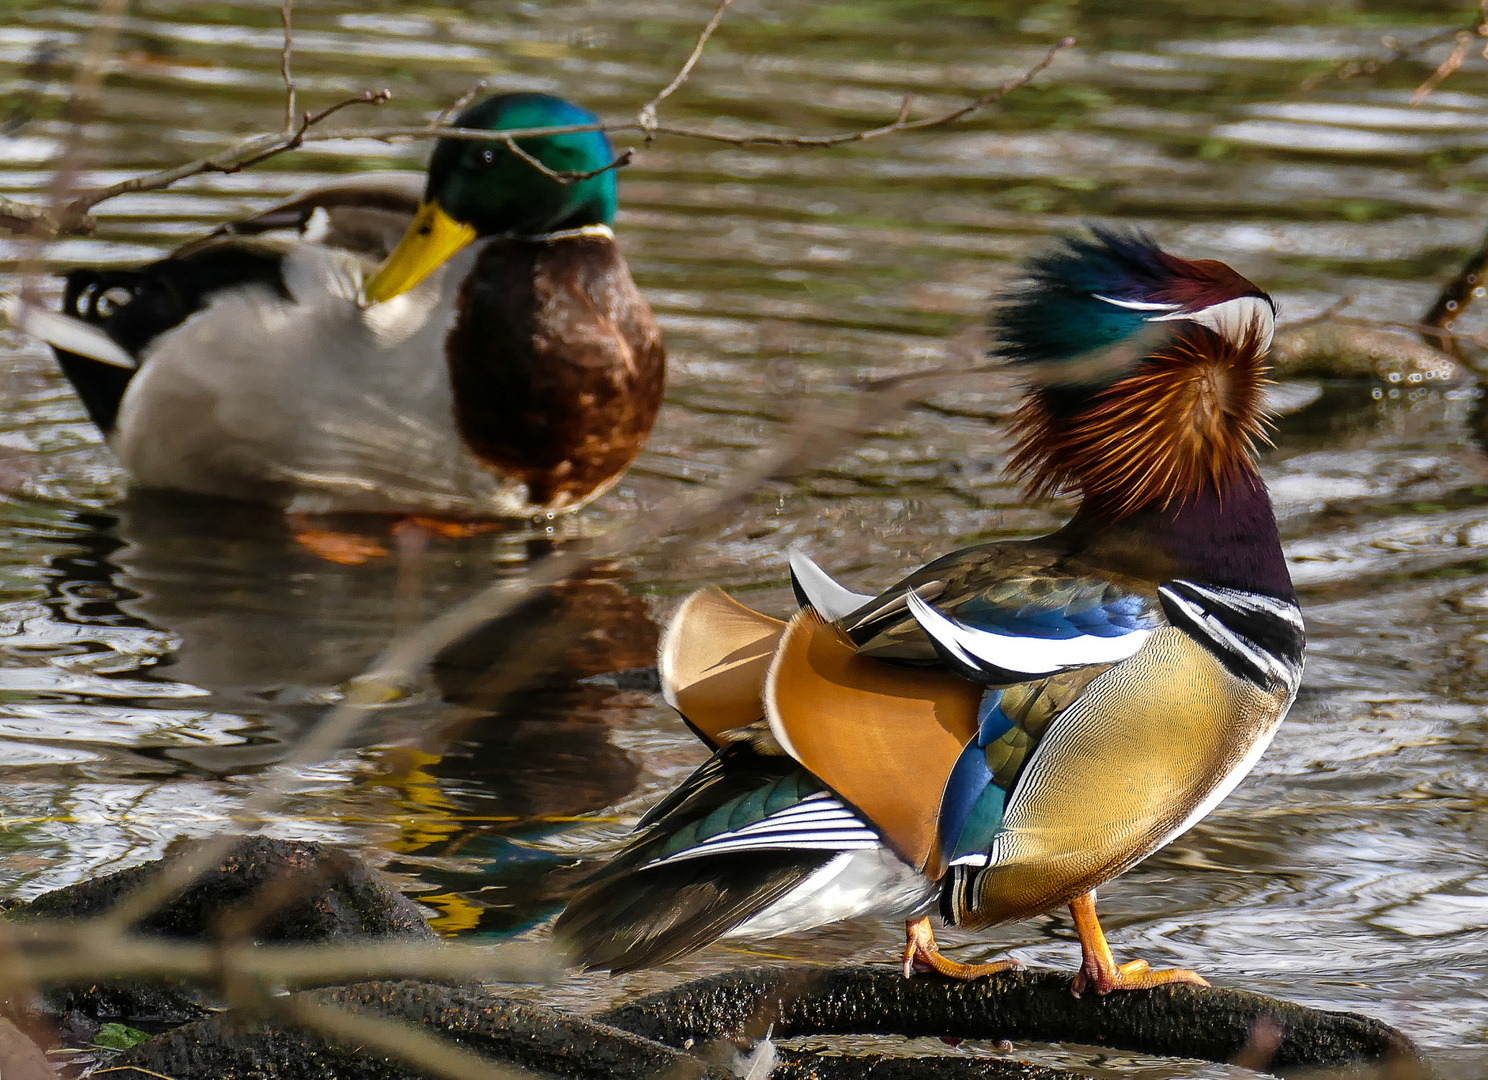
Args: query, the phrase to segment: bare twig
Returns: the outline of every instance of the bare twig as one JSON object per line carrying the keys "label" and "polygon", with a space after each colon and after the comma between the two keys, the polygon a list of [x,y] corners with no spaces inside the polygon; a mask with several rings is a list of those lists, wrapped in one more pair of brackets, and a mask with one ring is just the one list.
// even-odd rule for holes
{"label": "bare twig", "polygon": [[281,134],[260,136],[241,143],[223,155],[203,159],[161,172],[127,179],[106,187],[82,193],[65,207],[63,221],[68,222],[85,215],[101,202],[125,193],[160,189],[191,176],[207,173],[234,173],[300,146],[306,141],[312,127],[345,108],[355,105],[381,105],[391,98],[391,92],[379,89],[341,100],[318,112],[304,114],[295,129]]}
{"label": "bare twig", "polygon": [[[892,122],[876,128],[844,134],[783,136],[770,135],[732,136],[719,133],[657,126],[656,133],[712,140],[742,147],[761,146],[829,147],[870,140],[903,131],[920,130],[948,125],[999,101],[1009,93],[1026,85],[1050,66],[1059,53],[1075,44],[1074,37],[1066,37],[1051,47],[1043,58],[1027,70],[990,92],[975,99],[967,104],[940,115],[914,120],[907,120],[907,111],[902,105],[899,116]],[[612,130],[629,130],[628,125]]]}
{"label": "bare twig", "polygon": [[58,919],[22,919],[0,925],[0,936],[7,946],[0,958],[8,989],[25,979],[52,985],[91,980],[173,977],[214,985],[230,974],[234,980],[272,988],[337,983],[380,978],[463,979],[544,984],[558,975],[555,953],[546,945],[515,943],[488,945],[387,941],[348,944],[298,945],[264,945],[182,941],[142,934],[117,934],[101,929],[99,920]]}
{"label": "bare twig", "polygon": [[[207,157],[175,167],[134,177],[116,184],[76,194],[64,209],[54,212],[12,199],[0,205],[0,227],[46,235],[81,231],[89,212],[101,203],[122,193],[163,189],[189,177],[205,173],[232,173],[311,143],[356,138],[384,140],[439,138],[489,141],[496,137],[490,130],[421,125],[334,129],[316,127],[320,122],[342,108],[357,104],[380,104],[391,96],[386,89],[343,100],[317,114],[308,114],[294,131],[255,136]],[[1053,46],[1037,64],[992,91],[944,114],[911,121],[902,105],[894,121],[874,128],[846,133],[787,135],[772,134],[736,135],[705,129],[657,124],[648,128],[637,119],[502,131],[498,137],[509,145],[515,139],[601,131],[609,133],[628,132],[702,140],[740,147],[771,146],[809,148],[826,148],[875,139],[896,133],[946,126],[1001,100],[1007,94],[1029,83],[1050,66],[1059,52],[1074,45],[1074,38],[1067,38]],[[558,173],[543,166],[544,173],[569,182],[628,164],[635,151],[629,149],[603,169],[590,173]]]}
{"label": "bare twig", "polygon": [[488,84],[487,80],[482,79],[478,81],[432,118],[428,125],[429,130],[445,127],[449,121],[473,101],[479,94],[485,90]]}
{"label": "bare twig", "polygon": [[291,63],[293,51],[292,16],[293,0],[283,0],[281,8],[281,19],[283,27],[284,42],[281,54],[281,63],[280,67],[286,91],[285,115],[284,128],[286,132],[294,130],[297,111],[297,93],[291,70]]}
{"label": "bare twig", "polygon": [[555,171],[526,151],[511,136],[503,136],[501,140],[513,153],[534,169],[562,184],[569,184],[595,177],[609,171],[623,167],[630,163],[636,151],[633,147],[622,152],[610,163],[598,169],[583,172],[575,171]]}
{"label": "bare twig", "polygon": [[1464,334],[1453,329],[1455,319],[1464,313],[1469,303],[1485,292],[1480,282],[1488,272],[1488,246],[1472,258],[1453,281],[1443,291],[1427,315],[1419,322],[1374,319],[1341,314],[1357,299],[1352,296],[1341,296],[1322,312],[1278,325],[1278,331],[1292,331],[1323,323],[1413,333],[1425,338],[1426,342],[1459,361],[1465,359],[1461,349],[1462,343],[1488,349],[1488,336],[1480,334]]}
{"label": "bare twig", "polygon": [[[1415,92],[1409,103],[1419,106],[1442,81],[1460,67],[1475,35],[1488,37],[1488,0],[1480,0],[1478,17],[1474,24],[1436,33],[1408,42],[1402,42],[1390,35],[1381,38],[1380,43],[1390,54],[1386,56],[1347,62],[1334,61],[1334,71],[1310,76],[1302,81],[1299,88],[1311,91],[1331,76],[1343,81],[1358,77],[1371,77],[1400,62],[1438,45],[1450,42],[1458,43],[1452,53]],[[1488,44],[1483,55],[1488,59]]]}
{"label": "bare twig", "polygon": [[1444,80],[1460,69],[1483,26],[1479,26],[1475,31],[1462,30],[1455,33],[1456,44],[1450,53],[1435,70],[1414,92],[1408,102],[1413,106],[1419,106],[1437,89]]}
{"label": "bare twig", "polygon": [[709,40],[734,0],[719,0],[716,10],[702,30],[689,56],[670,82],[638,111],[637,120],[650,142],[657,123],[656,111],[658,106],[683,84],[700,58]]}
{"label": "bare twig", "polygon": [[77,218],[59,219],[50,208],[0,195],[0,229],[17,236],[32,236],[42,238],[65,234],[88,234],[96,228],[96,219],[86,212]]}

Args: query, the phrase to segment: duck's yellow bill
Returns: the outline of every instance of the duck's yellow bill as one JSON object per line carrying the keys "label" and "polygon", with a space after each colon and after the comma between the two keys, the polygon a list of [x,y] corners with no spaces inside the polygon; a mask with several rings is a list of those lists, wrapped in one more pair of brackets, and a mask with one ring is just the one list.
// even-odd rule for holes
{"label": "duck's yellow bill", "polygon": [[435,202],[431,201],[422,204],[411,226],[394,251],[364,286],[363,293],[367,305],[377,304],[397,296],[415,287],[446,261],[476,238],[476,231],[472,226],[456,221]]}

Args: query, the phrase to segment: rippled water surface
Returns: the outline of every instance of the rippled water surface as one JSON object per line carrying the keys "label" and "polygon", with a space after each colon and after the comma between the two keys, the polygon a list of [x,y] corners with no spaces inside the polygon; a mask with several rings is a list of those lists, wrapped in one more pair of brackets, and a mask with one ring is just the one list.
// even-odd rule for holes
{"label": "rippled water surface", "polygon": [[[1354,314],[1414,321],[1488,225],[1488,66],[1475,58],[1420,109],[1407,99],[1444,50],[1372,78],[1334,79],[1329,63],[1384,56],[1380,36],[1419,37],[1468,19],[1455,5],[1430,2],[992,2],[740,0],[692,81],[662,110],[669,121],[814,132],[870,127],[894,115],[905,91],[928,113],[999,84],[1069,33],[1081,43],[1002,109],[960,125],[832,151],[745,149],[666,139],[640,155],[622,178],[621,242],[666,331],[673,375],[659,431],[631,477],[577,521],[448,540],[347,519],[372,556],[359,566],[327,563],[295,544],[285,519],[254,507],[122,494],[119,474],[43,349],[0,333],[5,379],[0,454],[0,888],[21,897],[159,854],[171,841],[230,827],[254,779],[396,632],[542,555],[712,479],[860,377],[928,367],[971,348],[986,298],[1049,233],[1098,217],[1139,224],[1187,255],[1225,258],[1273,292],[1293,320],[1351,296]],[[1293,404],[1266,462],[1314,643],[1302,697],[1251,779],[1194,831],[1102,893],[1117,950],[1201,970],[1221,983],[1372,1014],[1402,1026],[1462,1076],[1488,1070],[1488,477],[1476,393],[1333,382],[1281,388]],[[356,749],[301,776],[273,831],[357,845],[415,889],[450,934],[539,935],[580,871],[579,854],[619,840],[641,811],[704,755],[656,696],[596,675],[650,664],[659,621],[680,594],[715,580],[769,611],[788,608],[784,549],[799,542],[853,586],[872,589],[955,545],[1049,529],[1069,507],[1025,504],[1005,477],[1007,388],[992,384],[937,393],[829,464],[766,491],[694,546],[643,550],[603,568],[444,659],[422,692],[381,712]],[[384,85],[396,95],[375,120],[415,123],[473,84],[558,91],[612,116],[629,115],[670,77],[712,3],[302,2],[300,3],[296,74],[308,105]],[[282,117],[277,5],[137,0],[125,22],[84,157],[100,182],[185,160]],[[311,182],[357,170],[419,167],[428,146],[354,140],[106,204],[97,235],[57,243],[45,255],[58,264],[132,264]],[[74,54],[93,20],[94,4],[8,0],[0,30],[0,192],[40,197],[63,134],[44,56]],[[1078,950],[1065,919],[1050,917],[955,941],[955,954],[1071,966]],[[888,956],[897,929],[860,922],[767,944],[764,954],[823,962]],[[721,946],[666,971],[571,981],[558,995],[581,1007],[761,955]],[[1239,1074],[1121,1058],[1113,1068],[1143,1076]],[[15,287],[28,252],[0,240],[0,288]]]}

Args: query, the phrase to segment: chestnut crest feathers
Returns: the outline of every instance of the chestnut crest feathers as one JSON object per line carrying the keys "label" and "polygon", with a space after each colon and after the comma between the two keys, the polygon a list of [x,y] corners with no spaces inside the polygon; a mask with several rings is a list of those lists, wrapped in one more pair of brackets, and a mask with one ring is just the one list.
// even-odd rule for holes
{"label": "chestnut crest feathers", "polygon": [[1274,333],[1274,304],[1263,291],[1222,262],[1184,259],[1162,250],[1144,234],[1094,229],[1090,238],[1071,238],[1027,264],[1027,282],[992,316],[998,347],[1026,376],[1030,391],[1015,420],[1017,440],[1012,467],[1027,479],[1032,496],[1079,491],[1090,504],[1118,517],[1154,503],[1164,505],[1212,489],[1222,494],[1232,483],[1253,471],[1256,446],[1266,438],[1262,396],[1267,370],[1264,360]]}

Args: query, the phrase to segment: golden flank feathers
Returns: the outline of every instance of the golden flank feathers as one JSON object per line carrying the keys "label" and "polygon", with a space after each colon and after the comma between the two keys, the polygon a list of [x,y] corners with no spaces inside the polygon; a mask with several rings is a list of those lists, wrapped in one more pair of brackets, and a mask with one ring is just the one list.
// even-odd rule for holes
{"label": "golden flank feathers", "polygon": [[753,724],[765,715],[761,695],[770,663],[787,624],[743,606],[714,585],[691,594],[669,622],[660,644],[658,668],[665,700],[715,746],[724,741],[723,733]]}
{"label": "golden flank feathers", "polygon": [[957,924],[972,928],[1026,918],[1078,897],[1122,872],[1207,812],[1247,771],[1269,742],[1287,705],[1285,689],[1268,692],[1228,671],[1208,650],[1182,631],[1170,626],[1156,631],[1138,655],[1097,675],[1047,734],[1021,777],[994,847],[994,865],[975,876],[974,895],[953,897]]}
{"label": "golden flank feathers", "polygon": [[1030,498],[1079,491],[1103,511],[1119,516],[1153,503],[1165,506],[1209,490],[1224,491],[1252,469],[1256,445],[1267,440],[1262,395],[1268,380],[1262,326],[1235,340],[1195,323],[1110,386],[1095,393],[1071,415],[1054,410],[1045,393],[1030,393],[1013,419],[1017,440],[1011,468],[1026,479]]}
{"label": "golden flank feathers", "polygon": [[945,782],[962,750],[975,733],[982,687],[947,672],[898,667],[858,654],[850,641],[809,606],[795,616],[781,641],[765,689],[766,712],[777,740],[793,758],[859,811],[910,864],[937,877],[944,871],[937,841],[937,821]]}

